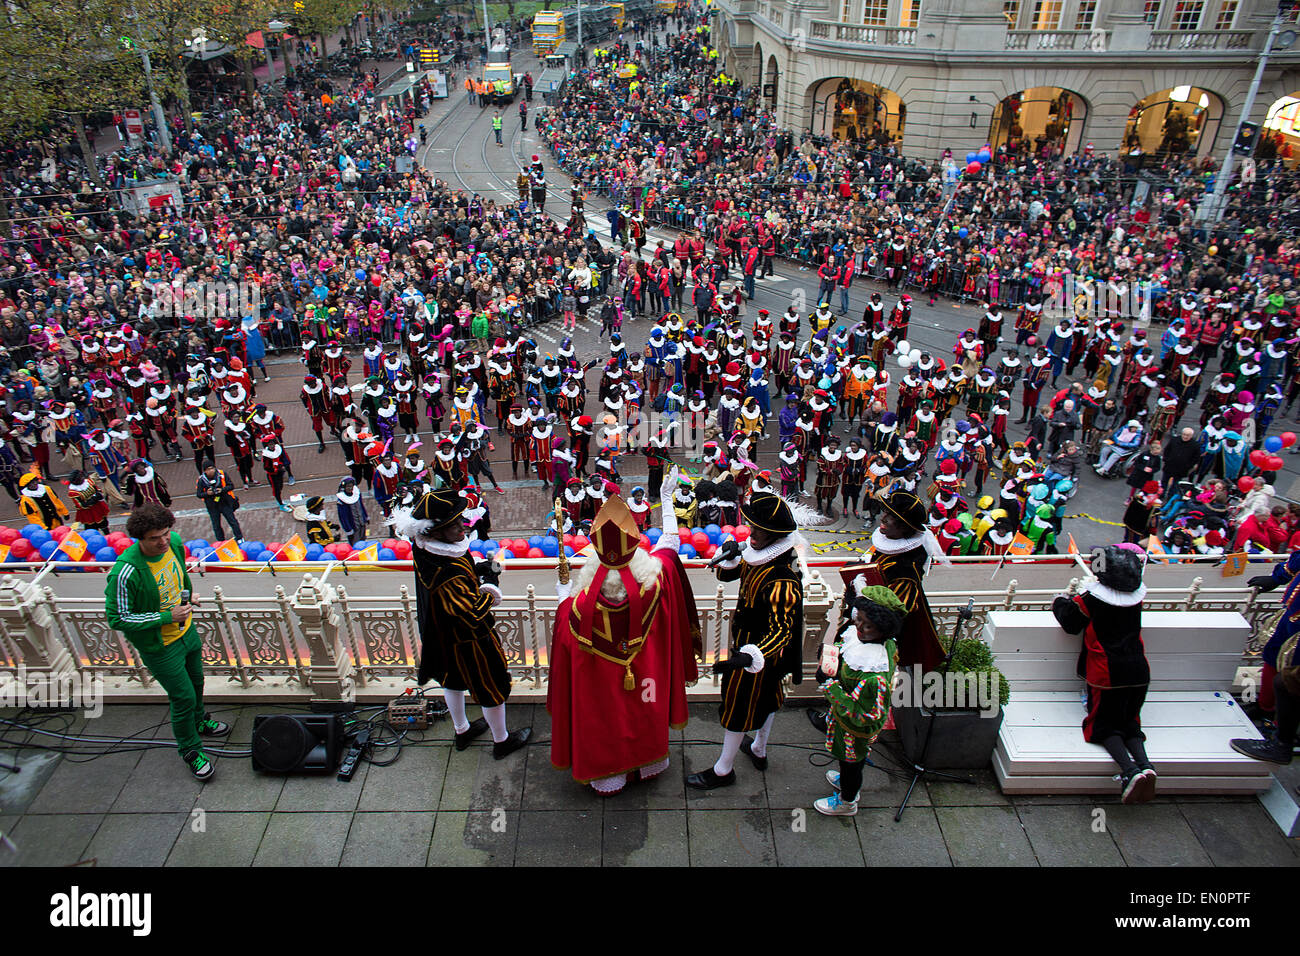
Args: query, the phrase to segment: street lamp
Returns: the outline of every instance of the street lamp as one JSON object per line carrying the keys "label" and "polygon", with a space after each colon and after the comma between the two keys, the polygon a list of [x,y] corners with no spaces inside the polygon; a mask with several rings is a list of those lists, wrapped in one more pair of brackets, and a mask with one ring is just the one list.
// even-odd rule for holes
{"label": "street lamp", "polygon": [[[1210,198],[1202,204],[1198,212],[1198,218],[1216,221],[1221,219],[1226,207],[1226,192],[1232,173],[1235,157],[1234,151],[1242,129],[1252,110],[1270,54],[1280,34],[1283,21],[1295,8],[1295,0],[1279,0],[1277,11],[1258,62],[1257,68],[1238,117],[1225,159],[1216,174],[1214,191]],[[1286,32],[1292,33],[1289,42],[1285,38],[1279,48],[1285,49],[1295,38],[1291,30]]]}
{"label": "street lamp", "polygon": [[277,19],[272,19],[267,26],[267,35],[264,39],[263,46],[266,61],[268,69],[268,83],[273,83],[275,78],[269,40],[269,35],[273,33],[282,33],[288,29],[290,24],[284,22]]}

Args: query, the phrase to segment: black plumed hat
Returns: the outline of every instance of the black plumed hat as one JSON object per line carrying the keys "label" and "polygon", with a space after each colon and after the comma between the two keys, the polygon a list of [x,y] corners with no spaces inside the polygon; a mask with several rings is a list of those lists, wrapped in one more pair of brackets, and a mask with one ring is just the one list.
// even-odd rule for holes
{"label": "black plumed hat", "polygon": [[915,532],[919,533],[925,529],[927,510],[923,502],[914,493],[903,491],[896,491],[885,498],[883,502],[884,507]]}
{"label": "black plumed hat", "polygon": [[742,514],[749,525],[773,534],[784,535],[793,533],[797,528],[791,509],[785,500],[777,495],[769,493],[757,493],[742,508]]}
{"label": "black plumed hat", "polygon": [[1143,564],[1142,559],[1135,551],[1116,545],[1109,545],[1093,558],[1092,566],[1099,583],[1114,591],[1128,594],[1138,590],[1142,584]]}
{"label": "black plumed hat", "polygon": [[457,520],[464,514],[466,500],[451,488],[442,488],[425,494],[412,510],[412,517],[418,520],[431,522],[429,530],[437,530]]}

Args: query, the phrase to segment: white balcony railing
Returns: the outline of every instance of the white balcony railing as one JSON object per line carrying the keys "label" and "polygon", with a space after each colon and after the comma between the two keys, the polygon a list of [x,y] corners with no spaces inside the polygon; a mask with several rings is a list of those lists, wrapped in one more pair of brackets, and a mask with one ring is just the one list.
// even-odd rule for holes
{"label": "white balcony railing", "polygon": [[876,46],[916,46],[916,28],[870,26],[824,20],[811,20],[809,38],[830,40],[839,43]]}
{"label": "white balcony railing", "polygon": [[1152,31],[1148,43],[1149,50],[1242,50],[1251,48],[1252,31],[1176,31],[1162,30]]}
{"label": "white balcony railing", "polygon": [[1025,30],[1012,30],[1007,32],[1005,48],[1013,50],[1064,50],[1105,52],[1109,45],[1109,32],[1104,30],[1091,30],[1051,31]]}
{"label": "white balcony railing", "polygon": [[[357,566],[348,577],[318,565],[304,577],[306,566],[280,565],[278,578],[259,572],[261,565],[209,567],[203,579],[191,572],[202,600],[195,614],[207,683],[204,695],[216,700],[384,700],[411,684],[420,645],[411,570],[394,561],[383,568]],[[125,637],[109,628],[104,615],[103,585],[109,565],[84,564],[55,578],[34,565],[0,579],[0,701],[23,676],[101,681],[106,702],[163,699],[165,695]],[[960,612],[973,597],[974,617],[966,633],[979,633],[989,609],[1047,610],[1056,594],[1077,587],[1080,572],[1074,560],[1063,556],[1009,560],[956,558],[952,567],[935,567],[927,576],[927,596],[940,634],[952,634]],[[503,578],[504,601],[493,610],[497,629],[519,696],[544,696],[549,676],[549,646],[557,604],[553,572],[542,559],[518,559]],[[1148,565],[1147,610],[1238,610],[1251,622],[1254,634],[1243,649],[1243,660],[1257,659],[1282,593],[1258,594],[1243,584],[1249,574],[1265,572],[1280,555],[1254,563],[1245,576],[1225,580],[1213,561]],[[689,562],[688,577],[694,592],[703,638],[702,678],[692,694],[716,694],[720,683],[711,664],[725,654],[735,601],[698,562]],[[814,672],[823,635],[837,615],[841,588],[837,565],[855,560],[850,546],[848,556],[813,556],[804,574],[804,673]]]}

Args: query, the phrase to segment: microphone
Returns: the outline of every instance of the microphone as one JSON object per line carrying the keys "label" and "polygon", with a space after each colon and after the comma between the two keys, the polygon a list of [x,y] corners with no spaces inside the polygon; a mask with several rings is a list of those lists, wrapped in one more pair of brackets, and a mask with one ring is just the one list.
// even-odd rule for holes
{"label": "microphone", "polygon": [[733,540],[725,543],[717,551],[714,558],[709,561],[708,568],[716,567],[722,562],[733,558],[739,555],[741,549],[738,542]]}
{"label": "microphone", "polygon": [[975,602],[973,596],[968,602],[967,606],[959,611],[959,616],[961,620],[970,620],[973,616]]}

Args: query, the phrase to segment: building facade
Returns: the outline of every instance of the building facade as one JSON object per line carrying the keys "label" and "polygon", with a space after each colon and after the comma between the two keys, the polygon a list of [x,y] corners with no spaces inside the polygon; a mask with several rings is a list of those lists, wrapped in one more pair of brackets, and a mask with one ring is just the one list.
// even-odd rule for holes
{"label": "building facade", "polygon": [[[1220,157],[1226,152],[1279,6],[1274,0],[714,0],[716,41],[728,72],[763,86],[765,98],[782,125],[834,138],[892,140],[908,155],[932,160],[949,148],[958,157],[985,145],[1031,146],[1068,155],[1089,148],[1098,154],[1137,153]],[[1278,146],[1292,145],[1300,157],[1300,45],[1295,10],[1287,12],[1248,120],[1262,124]]]}

